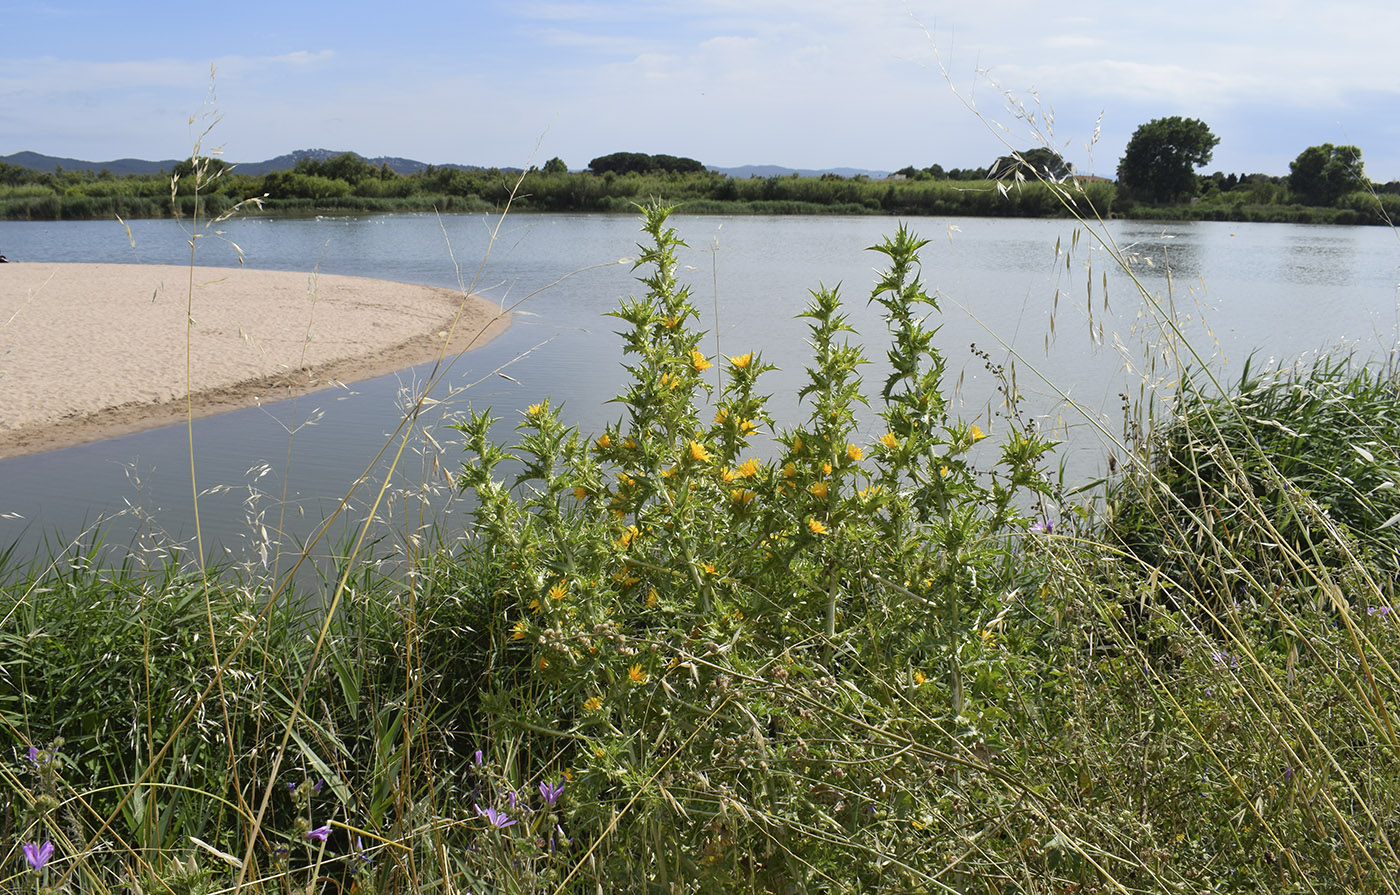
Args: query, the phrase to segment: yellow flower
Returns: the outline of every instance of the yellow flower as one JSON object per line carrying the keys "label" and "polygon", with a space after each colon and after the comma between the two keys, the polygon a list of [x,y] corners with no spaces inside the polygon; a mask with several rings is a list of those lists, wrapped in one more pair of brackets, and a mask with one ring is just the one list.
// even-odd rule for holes
{"label": "yellow flower", "polygon": [[569,768],[564,768],[561,773],[566,782],[573,782],[574,778],[574,774]]}
{"label": "yellow flower", "polygon": [[899,445],[897,437],[891,432],[888,432],[880,438],[880,443],[892,450],[898,449]]}
{"label": "yellow flower", "polygon": [[664,326],[667,328],[675,328],[679,323],[679,317],[673,315],[667,317],[662,321]]}
{"label": "yellow flower", "polygon": [[649,675],[640,664],[633,664],[628,671],[628,676],[630,680],[636,683],[645,683],[648,679]]}
{"label": "yellow flower", "polygon": [[528,626],[524,620],[520,620],[515,623],[512,630],[512,639],[516,640],[520,640],[525,638],[527,634]]}
{"label": "yellow flower", "polygon": [[661,470],[661,474],[663,478],[669,478],[675,475],[676,470],[674,465]]}
{"label": "yellow flower", "polygon": [[584,500],[588,498],[589,492],[585,486],[578,486],[572,491],[577,500]]}
{"label": "yellow flower", "polygon": [[659,383],[661,387],[669,389],[674,389],[678,380],[669,373],[665,373],[660,378]]}
{"label": "yellow flower", "polygon": [[803,448],[804,444],[800,436],[795,436],[791,445],[791,451],[794,453],[799,453]]}
{"label": "yellow flower", "polygon": [[537,613],[541,611],[541,604],[538,598],[532,598],[527,606],[532,612]]}
{"label": "yellow flower", "polygon": [[848,444],[846,452],[849,459],[854,462],[858,462],[863,458],[864,454],[863,450],[855,444]]}
{"label": "yellow flower", "polygon": [[740,424],[739,428],[741,434],[747,434],[756,430],[757,425],[752,419],[745,419]]}
{"label": "yellow flower", "polygon": [[757,458],[749,458],[735,470],[738,476],[745,478],[753,477],[757,474],[759,467],[759,463]]}
{"label": "yellow flower", "polygon": [[729,415],[728,409],[724,407],[720,407],[716,412],[713,421],[715,425],[722,425],[726,422]]}
{"label": "yellow flower", "polygon": [[828,530],[821,522],[814,518],[809,518],[807,524],[812,533],[819,535],[826,534]]}
{"label": "yellow flower", "polygon": [[921,670],[916,670],[913,676],[913,680],[916,685],[921,685],[926,682],[926,677]]}
{"label": "yellow flower", "polygon": [[829,462],[824,462],[822,466],[822,471],[824,475],[830,475],[832,471],[832,464]]}
{"label": "yellow flower", "polygon": [[544,406],[540,403],[536,403],[528,406],[525,412],[527,417],[533,417],[539,415],[542,411]]}
{"label": "yellow flower", "polygon": [[539,658],[537,665],[537,669],[541,671],[545,670],[549,664],[547,659],[543,656]]}
{"label": "yellow flower", "polygon": [[703,571],[710,576],[715,576],[715,566],[711,563],[706,562],[701,564]]}
{"label": "yellow flower", "polygon": [[752,352],[741,355],[730,357],[731,362],[737,369],[745,369],[750,365],[752,358]]}
{"label": "yellow flower", "polygon": [[691,358],[692,365],[697,372],[702,372],[710,368],[712,364],[705,356],[704,354],[697,349],[692,351]]}
{"label": "yellow flower", "polygon": [[555,601],[560,601],[564,599],[567,594],[567,586],[562,582],[556,582],[550,589],[548,593],[549,598]]}
{"label": "yellow flower", "polygon": [[634,523],[628,526],[623,532],[618,542],[619,546],[625,549],[629,546],[635,538],[639,536],[640,532]]}
{"label": "yellow flower", "polygon": [[969,432],[974,442],[978,441],[988,436],[980,428],[980,427],[974,424],[970,428]]}
{"label": "yellow flower", "polygon": [[601,696],[596,695],[585,701],[584,705],[585,711],[592,712],[598,711],[602,707],[603,701]]}
{"label": "yellow flower", "polygon": [[828,493],[828,482],[818,482],[810,486],[810,491],[815,496],[822,499],[826,498]]}
{"label": "yellow flower", "polygon": [[727,468],[722,470],[720,475],[722,480],[726,482],[732,482],[738,474],[736,470]]}
{"label": "yellow flower", "polygon": [[609,435],[606,433],[596,440],[596,446],[601,449],[605,449],[611,446],[611,440]]}
{"label": "yellow flower", "polygon": [[600,747],[595,749],[595,756],[600,759],[604,757],[606,753],[604,749]]}
{"label": "yellow flower", "polygon": [[692,439],[689,443],[689,449],[691,457],[698,462],[710,462],[711,456],[703,444]]}
{"label": "yellow flower", "polygon": [[731,498],[742,506],[747,504],[754,499],[756,495],[753,491],[742,489],[733,489],[731,492]]}
{"label": "yellow flower", "polygon": [[790,479],[795,477],[796,473],[795,465],[791,462],[787,462],[783,468],[782,473],[783,476]]}
{"label": "yellow flower", "polygon": [[940,476],[947,477],[950,473],[949,467],[943,464],[940,468]]}
{"label": "yellow flower", "polygon": [[657,604],[659,598],[657,590],[654,587],[650,588],[646,597],[645,604],[648,608],[653,607]]}

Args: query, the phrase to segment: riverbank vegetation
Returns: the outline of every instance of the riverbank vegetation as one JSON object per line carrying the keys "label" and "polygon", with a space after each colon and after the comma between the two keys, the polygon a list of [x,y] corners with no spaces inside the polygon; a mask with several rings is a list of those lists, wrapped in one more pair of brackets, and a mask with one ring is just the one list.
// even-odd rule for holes
{"label": "riverbank vegetation", "polygon": [[527,172],[519,192],[514,189],[521,172],[432,166],[406,175],[348,153],[325,159],[303,158],[293,169],[248,176],[216,159],[203,161],[220,174],[197,199],[177,175],[173,191],[170,174],[114,176],[108,172],[76,171],[43,172],[0,163],[0,219],[35,220],[159,217],[221,214],[244,199],[262,197],[261,207],[250,213],[279,214],[500,211],[509,200],[514,211],[632,213],[636,202],[655,200],[682,205],[687,213],[742,214],[878,214],[900,216],[1071,216],[1054,184],[1072,182],[1097,215],[1150,219],[1359,224],[1383,224],[1400,216],[1400,182],[1372,185],[1362,174],[1359,149],[1328,144],[1303,151],[1289,176],[1192,173],[1214,144],[1200,134],[1181,153],[1169,184],[1158,183],[1159,159],[1176,151],[1158,144],[1175,134],[1185,139],[1195,132],[1151,122],[1130,143],[1117,180],[1078,176],[1055,151],[1041,146],[997,158],[986,168],[944,170],[941,166],[907,167],[885,179],[831,174],[736,178],[707,170],[695,159],[621,152],[593,159],[587,169],[572,171],[557,157]]}
{"label": "riverbank vegetation", "polygon": [[[1132,412],[1105,445],[1123,460],[1098,501],[1049,476],[1054,442],[1016,409],[1015,371],[985,360],[1006,401],[987,429],[958,418],[947,400],[934,289],[922,280],[919,236],[899,226],[871,254],[883,272],[871,294],[849,297],[816,284],[805,313],[812,352],[799,420],[769,417],[761,352],[708,355],[688,288],[681,282],[667,207],[646,207],[638,293],[614,311],[629,379],[607,419],[588,432],[564,427],[546,395],[508,422],[480,407],[462,419],[457,484],[477,507],[469,536],[418,547],[391,567],[352,550],[325,595],[163,563],[102,569],[80,550],[28,568],[10,558],[0,602],[0,711],[12,748],[0,761],[0,887],[84,893],[463,892],[1326,892],[1394,890],[1400,788],[1394,593],[1400,393],[1395,367],[1342,359],[1246,373],[1232,389],[1183,368],[1167,422],[1147,429]],[[849,339],[843,301],[877,302],[889,327],[885,357],[866,357]],[[1143,313],[1172,331],[1153,295],[1142,290]],[[1067,202],[1085,202],[1069,185],[1040,185]],[[876,432],[857,429],[859,405],[875,412]]]}

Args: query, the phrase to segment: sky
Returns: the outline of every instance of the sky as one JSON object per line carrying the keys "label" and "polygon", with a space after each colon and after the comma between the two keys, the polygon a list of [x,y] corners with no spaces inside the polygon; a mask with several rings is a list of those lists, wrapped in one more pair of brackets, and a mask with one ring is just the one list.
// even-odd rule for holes
{"label": "sky", "polygon": [[1400,5],[1391,0],[1304,3],[1282,0],[1125,5],[1101,0],[1064,4],[922,0],[485,0],[311,3],[250,1],[220,4],[0,1],[0,156],[24,150],[91,161],[186,158],[196,145],[231,162],[262,160],[299,149],[319,148],[447,163],[520,167],[558,156],[576,170],[604,153],[627,151],[689,156],[716,167],[771,163],[796,168],[984,167],[1006,152],[1048,144],[1085,173],[1111,177],[1134,129],[1153,118],[1198,117],[1220,138],[1209,171],[1288,174],[1288,163],[1310,144],[1352,144],[1361,147],[1367,174],[1378,181],[1400,180],[1400,87],[1392,47],[1400,28]]}

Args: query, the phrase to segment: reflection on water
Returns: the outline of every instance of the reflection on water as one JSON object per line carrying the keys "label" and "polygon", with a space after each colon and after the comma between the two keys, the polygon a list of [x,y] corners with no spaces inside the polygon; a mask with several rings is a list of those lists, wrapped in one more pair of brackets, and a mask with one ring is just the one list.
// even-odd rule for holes
{"label": "reflection on water", "polygon": [[[451,528],[465,510],[452,504],[447,476],[461,460],[449,422],[472,404],[503,416],[502,438],[526,405],[549,395],[568,421],[594,430],[620,412],[607,402],[623,384],[616,320],[604,316],[621,298],[641,291],[629,264],[606,264],[637,255],[638,224],[629,216],[523,215],[507,221],[492,246],[493,220],[478,216],[382,215],[312,219],[246,218],[224,227],[251,267],[355,275],[452,287],[462,282],[507,305],[530,295],[507,334],[457,361],[436,390],[430,441],[415,437],[378,513],[389,544],[417,531],[419,499],[431,499],[434,519]],[[1162,329],[1111,255],[1069,221],[914,218],[908,224],[928,240],[922,279],[943,306],[938,342],[950,361],[946,380],[958,413],[998,432],[1002,399],[971,344],[1014,362],[1026,412],[1063,434],[1070,479],[1084,481],[1102,472],[1104,435],[1121,431],[1120,395],[1174,379]],[[1159,305],[1174,307],[1187,336],[1208,356],[1238,363],[1253,350],[1281,358],[1352,341],[1373,352],[1394,344],[1398,250],[1393,235],[1381,229],[1228,223],[1150,224],[1112,221],[1108,233],[1129,255],[1131,272]],[[289,549],[308,537],[367,467],[370,484],[356,493],[349,518],[363,518],[385,473],[372,459],[398,425],[405,396],[428,379],[430,366],[402,374],[195,422],[196,454],[204,537],[237,559],[259,562],[268,541]],[[707,354],[757,351],[781,369],[762,380],[776,417],[789,424],[804,415],[796,399],[807,362],[806,321],[796,319],[814,288],[839,285],[853,326],[867,339],[868,382],[883,380],[884,324],[867,301],[881,257],[863,250],[892,231],[898,222],[878,217],[677,217],[672,220],[689,244],[681,273],[701,314]],[[0,546],[17,541],[24,556],[48,537],[75,538],[95,520],[115,518],[103,531],[117,547],[188,540],[193,530],[185,428],[173,427],[0,463]],[[170,220],[130,222],[134,248],[119,224],[106,222],[0,223],[0,242],[11,259],[181,264],[189,260],[183,232]],[[200,239],[198,261],[211,266],[238,263],[229,241]],[[341,524],[318,550],[332,551],[350,530]],[[877,437],[872,411],[863,420],[867,437]]]}

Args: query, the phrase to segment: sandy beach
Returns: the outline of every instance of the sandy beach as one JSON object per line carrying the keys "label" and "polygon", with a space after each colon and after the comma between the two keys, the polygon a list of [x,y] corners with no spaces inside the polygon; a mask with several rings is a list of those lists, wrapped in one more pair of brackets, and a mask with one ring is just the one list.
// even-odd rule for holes
{"label": "sandy beach", "polygon": [[197,417],[376,376],[437,358],[450,331],[449,353],[480,346],[508,327],[509,319],[495,303],[446,289],[353,277],[238,269],[194,268],[193,291],[188,267],[60,263],[0,263],[0,458],[71,445],[183,420],[186,413],[187,317],[193,321],[189,331],[189,390]]}

